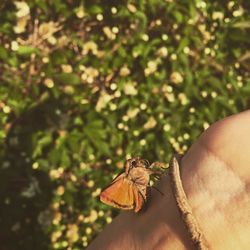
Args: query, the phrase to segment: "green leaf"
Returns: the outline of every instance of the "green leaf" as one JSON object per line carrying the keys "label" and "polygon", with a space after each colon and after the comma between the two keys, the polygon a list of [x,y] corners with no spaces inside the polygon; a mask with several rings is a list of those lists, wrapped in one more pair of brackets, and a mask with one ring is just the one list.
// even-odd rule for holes
{"label": "green leaf", "polygon": [[7,59],[8,56],[7,49],[6,49],[2,46],[0,46],[0,59],[4,59],[3,60]]}
{"label": "green leaf", "polygon": [[179,45],[177,52],[181,52],[185,47],[189,45],[189,39],[186,37],[182,38],[182,39]]}
{"label": "green leaf", "polygon": [[90,14],[94,14],[95,15],[101,13],[102,13],[102,8],[98,5],[93,5],[88,9],[90,10],[88,10]]}
{"label": "green leaf", "polygon": [[183,15],[178,11],[174,11],[173,14],[175,18],[177,23],[182,23],[183,21]]}
{"label": "green leaf", "polygon": [[77,74],[71,73],[62,73],[55,75],[54,79],[59,82],[61,83],[68,84],[77,85],[81,83],[81,79],[80,78]]}
{"label": "green leaf", "polygon": [[18,49],[17,53],[22,56],[29,56],[33,53],[37,53],[36,54],[40,51],[38,49],[30,46],[20,46]]}
{"label": "green leaf", "polygon": [[237,22],[233,24],[232,25],[233,28],[239,28],[246,29],[250,28],[250,21],[240,21],[242,22]]}

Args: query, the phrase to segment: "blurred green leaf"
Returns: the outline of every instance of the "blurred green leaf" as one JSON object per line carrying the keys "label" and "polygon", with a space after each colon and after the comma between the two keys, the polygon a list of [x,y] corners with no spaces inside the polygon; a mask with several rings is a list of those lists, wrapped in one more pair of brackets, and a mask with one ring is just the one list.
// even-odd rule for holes
{"label": "blurred green leaf", "polygon": [[4,60],[7,59],[8,56],[7,49],[6,49],[2,46],[0,46],[0,59]]}
{"label": "blurred green leaf", "polygon": [[61,74],[56,74],[54,77],[57,82],[67,84],[77,85],[81,83],[81,80],[79,76],[73,73],[59,73]]}
{"label": "blurred green leaf", "polygon": [[27,46],[20,46],[18,49],[17,53],[22,56],[29,56],[33,53],[38,53],[39,51],[38,49],[33,47]]}
{"label": "blurred green leaf", "polygon": [[232,27],[235,28],[246,29],[250,28],[250,21],[240,21],[242,22],[237,22],[232,24]]}
{"label": "blurred green leaf", "polygon": [[93,14],[97,14],[102,13],[102,7],[99,5],[92,5],[89,9],[89,13]]}

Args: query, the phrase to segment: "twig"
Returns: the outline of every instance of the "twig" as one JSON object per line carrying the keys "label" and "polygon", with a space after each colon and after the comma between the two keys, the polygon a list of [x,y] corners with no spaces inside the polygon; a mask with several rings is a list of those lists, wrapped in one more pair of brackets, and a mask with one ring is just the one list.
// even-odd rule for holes
{"label": "twig", "polygon": [[[34,53],[32,53],[30,61],[30,65],[28,74],[27,85],[28,89],[30,88],[32,80],[32,75],[34,75],[35,70],[34,61],[35,63],[36,54]],[[32,47],[36,48],[37,44],[38,32],[38,21],[39,23],[38,19],[35,19],[34,24],[34,30],[32,36]]]}

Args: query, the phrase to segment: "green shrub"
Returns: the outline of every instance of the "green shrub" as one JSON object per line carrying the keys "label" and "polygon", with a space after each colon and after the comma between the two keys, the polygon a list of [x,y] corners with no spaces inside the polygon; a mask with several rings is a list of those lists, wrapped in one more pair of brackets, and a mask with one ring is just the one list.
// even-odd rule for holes
{"label": "green shrub", "polygon": [[131,1],[84,1],[58,0],[52,1],[31,0],[23,2],[7,1],[0,3],[0,82],[0,123],[1,191],[4,197],[4,203],[1,207],[1,246],[5,249],[83,249],[118,212],[101,203],[98,197],[101,189],[119,172],[126,157],[140,155],[152,161],[157,160],[167,162],[174,151],[184,153],[204,129],[217,120],[245,109],[249,106],[250,97],[249,6],[246,2],[242,6],[233,1],[173,1],[169,0]]}

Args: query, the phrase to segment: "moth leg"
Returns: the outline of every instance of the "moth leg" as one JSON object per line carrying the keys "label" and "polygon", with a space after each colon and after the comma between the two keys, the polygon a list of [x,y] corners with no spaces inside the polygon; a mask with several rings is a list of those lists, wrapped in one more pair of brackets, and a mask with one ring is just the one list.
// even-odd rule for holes
{"label": "moth leg", "polygon": [[161,176],[157,175],[153,177],[155,180],[159,180],[161,178],[159,177]]}
{"label": "moth leg", "polygon": [[153,162],[150,166],[150,168],[152,168],[156,166],[157,168],[157,166],[163,169],[167,169],[168,167],[165,163],[161,162]]}
{"label": "moth leg", "polygon": [[[153,176],[153,181],[159,181],[161,176],[162,175],[157,175],[159,174]],[[160,195],[164,195],[163,192],[162,192],[157,188],[153,185],[151,186],[152,185],[148,185],[148,186],[153,188],[159,192],[160,193],[162,194]]]}
{"label": "moth leg", "polygon": [[154,186],[150,186],[159,192],[163,197],[164,195],[164,193],[159,190],[159,189]]}
{"label": "moth leg", "polygon": [[150,174],[154,176],[158,176],[158,177],[164,174],[166,172],[162,170],[151,170],[151,173]]}
{"label": "moth leg", "polygon": [[153,182],[159,181],[163,174],[157,174],[159,173],[155,174],[152,174],[151,180],[152,178]]}

